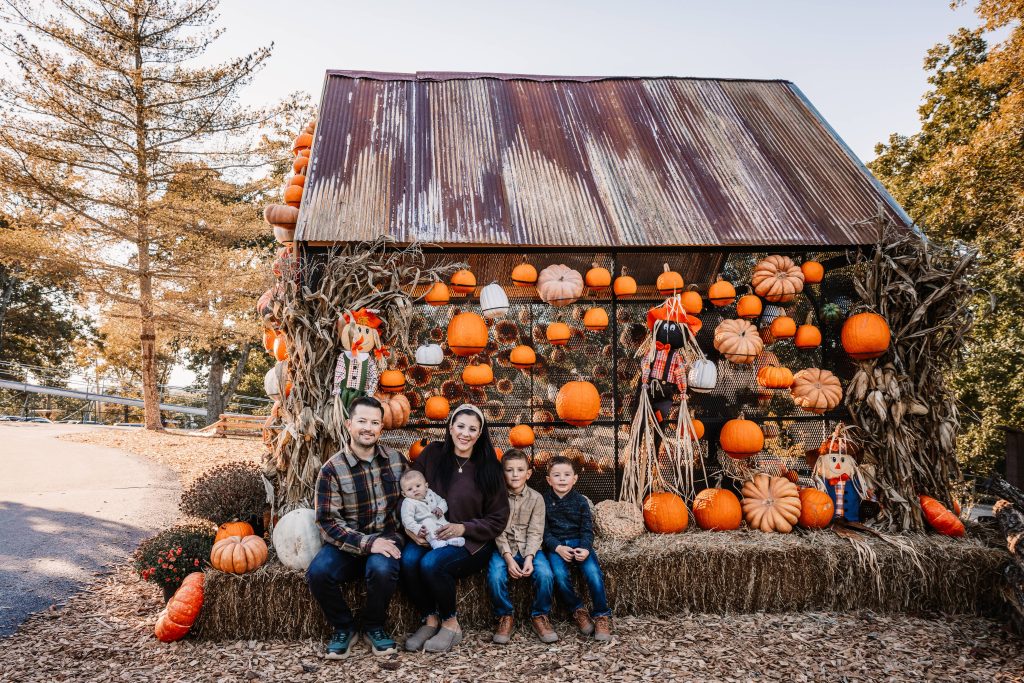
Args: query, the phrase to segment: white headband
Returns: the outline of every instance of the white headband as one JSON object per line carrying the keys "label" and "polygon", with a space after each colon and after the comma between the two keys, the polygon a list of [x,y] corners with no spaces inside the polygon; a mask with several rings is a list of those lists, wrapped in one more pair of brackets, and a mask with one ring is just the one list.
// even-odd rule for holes
{"label": "white headband", "polygon": [[456,408],[452,413],[452,416],[448,422],[453,422],[455,415],[464,410],[468,410],[476,414],[480,419],[482,426],[486,424],[486,419],[482,411],[475,405],[467,403],[463,403]]}

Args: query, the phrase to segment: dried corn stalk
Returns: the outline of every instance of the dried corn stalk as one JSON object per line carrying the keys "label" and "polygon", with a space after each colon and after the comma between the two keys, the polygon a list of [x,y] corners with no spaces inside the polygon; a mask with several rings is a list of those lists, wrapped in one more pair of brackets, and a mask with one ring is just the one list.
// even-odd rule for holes
{"label": "dried corn stalk", "polygon": [[919,493],[927,493],[951,507],[951,485],[963,479],[954,453],[959,420],[955,399],[944,378],[960,360],[965,341],[972,324],[970,272],[975,263],[975,252],[948,248],[927,240],[925,236],[896,227],[890,220],[876,217],[880,235],[874,252],[861,257],[855,268],[854,285],[866,308],[884,316],[893,331],[890,350],[880,358],[861,362],[848,388],[846,401],[865,454],[861,463],[873,467],[882,511],[873,525],[888,531],[924,531],[924,521],[917,503]]}
{"label": "dried corn stalk", "polygon": [[440,264],[429,268],[418,245],[398,249],[390,238],[383,237],[374,241],[348,244],[324,254],[305,254],[298,272],[284,272],[275,289],[272,311],[286,337],[293,391],[282,402],[279,412],[282,428],[274,439],[266,474],[277,473],[275,510],[282,514],[295,507],[312,505],[316,478],[322,465],[347,441],[340,400],[332,395],[335,366],[342,349],[335,326],[342,313],[365,307],[378,310],[384,322],[385,343],[392,347],[398,346],[412,355],[408,340],[413,313],[413,293],[417,286],[440,280],[464,264]]}

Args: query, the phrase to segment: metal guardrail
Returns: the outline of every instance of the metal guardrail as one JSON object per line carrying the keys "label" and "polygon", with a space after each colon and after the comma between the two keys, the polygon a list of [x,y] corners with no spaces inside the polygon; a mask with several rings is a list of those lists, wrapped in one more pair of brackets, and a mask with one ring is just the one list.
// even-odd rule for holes
{"label": "metal guardrail", "polygon": [[[38,385],[0,379],[0,388],[82,400],[123,405],[135,407],[144,407],[143,400],[113,395]],[[206,407],[196,407],[165,403],[160,403],[160,411],[175,412],[203,416],[207,415]]]}

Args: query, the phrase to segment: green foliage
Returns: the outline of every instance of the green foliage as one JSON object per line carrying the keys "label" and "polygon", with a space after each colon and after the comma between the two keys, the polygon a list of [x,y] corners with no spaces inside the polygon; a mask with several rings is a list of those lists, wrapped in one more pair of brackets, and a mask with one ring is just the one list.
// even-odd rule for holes
{"label": "green foliage", "polygon": [[40,279],[24,279],[16,277],[0,264],[0,359],[49,369],[69,371],[73,365],[73,343],[89,332],[87,324],[75,309],[73,299],[67,290]]}
{"label": "green foliage", "polygon": [[143,580],[154,582],[166,590],[176,590],[189,573],[202,570],[208,563],[216,531],[207,525],[197,524],[182,524],[162,531],[155,536],[142,542],[133,555],[133,566]]}
{"label": "green foliage", "polygon": [[266,493],[261,477],[259,467],[253,463],[241,462],[232,462],[219,465],[202,474],[182,495],[180,509],[183,514],[206,519],[217,525],[230,521],[248,521],[253,517],[258,517],[262,515],[266,499]]}

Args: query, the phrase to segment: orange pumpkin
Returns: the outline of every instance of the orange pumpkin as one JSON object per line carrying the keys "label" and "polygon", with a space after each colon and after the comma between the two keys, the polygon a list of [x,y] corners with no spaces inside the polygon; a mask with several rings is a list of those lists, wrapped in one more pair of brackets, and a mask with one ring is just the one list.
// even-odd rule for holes
{"label": "orange pumpkin", "polygon": [[751,456],[761,451],[764,446],[764,434],[760,427],[755,423],[742,417],[729,420],[724,424],[720,433],[720,444],[723,450],[731,457],[735,459],[743,459]]}
{"label": "orange pumpkin", "polygon": [[732,303],[736,297],[736,291],[733,285],[728,281],[723,279],[719,276],[716,282],[709,286],[708,297],[712,304],[716,306],[726,306]]}
{"label": "orange pumpkin", "polygon": [[880,315],[870,312],[863,312],[851,316],[844,322],[841,332],[841,342],[844,349],[851,357],[857,360],[865,360],[880,357],[887,351],[891,340],[891,331],[885,319]]}
{"label": "orange pumpkin", "polygon": [[454,315],[447,328],[447,339],[449,347],[455,355],[463,357],[474,355],[481,352],[486,347],[488,340],[488,329],[486,323],[482,317],[475,313],[465,312]]}
{"label": "orange pumpkin", "polygon": [[283,199],[286,204],[293,207],[298,207],[300,206],[303,193],[303,189],[301,186],[289,185],[284,188]]}
{"label": "orange pumpkin", "polygon": [[546,337],[551,344],[555,346],[561,346],[567,344],[572,335],[572,330],[565,324],[561,322],[554,322],[548,325],[545,333]]}
{"label": "orange pumpkin", "polygon": [[463,269],[453,274],[450,281],[452,290],[458,293],[463,294],[471,292],[475,289],[477,283],[475,275],[469,270]]}
{"label": "orange pumpkin", "polygon": [[757,473],[752,480],[746,482],[742,489],[743,500],[741,504],[747,524],[752,529],[758,529],[764,532],[773,532],[790,533],[797,522],[801,511],[801,501],[797,486],[785,477],[775,477],[762,473]]}
{"label": "orange pumpkin", "polygon": [[522,369],[527,369],[533,366],[536,362],[536,356],[535,352],[531,347],[524,345],[518,345],[511,350],[509,358],[510,362],[514,367]]}
{"label": "orange pumpkin", "polygon": [[807,368],[795,373],[791,391],[794,403],[807,411],[821,414],[836,407],[842,398],[842,389],[839,379],[828,370],[813,368]]}
{"label": "orange pumpkin", "polygon": [[528,425],[519,424],[515,426],[510,430],[509,437],[510,444],[515,448],[525,448],[534,444],[535,440],[535,434],[533,428]]}
{"label": "orange pumpkin", "polygon": [[536,269],[533,265],[524,262],[518,265],[512,270],[511,279],[514,285],[521,286],[532,286],[536,284],[538,277],[538,273]]}
{"label": "orange pumpkin", "polygon": [[174,622],[167,616],[167,612],[165,608],[159,615],[154,628],[154,634],[160,642],[173,642],[178,640],[185,636],[191,628]]}
{"label": "orange pumpkin", "polygon": [[794,375],[788,368],[776,366],[764,366],[759,369],[757,375],[757,381],[760,386],[770,389],[787,389],[792,386],[794,379]]}
{"label": "orange pumpkin", "polygon": [[627,274],[626,268],[622,267],[620,276],[616,278],[613,284],[613,291],[616,297],[628,297],[636,294],[637,290],[637,284],[635,279]]}
{"label": "orange pumpkin", "polygon": [[692,418],[692,423],[693,427],[690,433],[693,440],[699,440],[704,437],[705,431],[705,427],[702,421],[696,418]]}
{"label": "orange pumpkin", "polygon": [[654,492],[643,501],[643,515],[645,525],[649,531],[656,533],[678,533],[686,530],[688,523],[688,512],[684,501],[676,494],[669,492]]}
{"label": "orange pumpkin", "polygon": [[656,288],[661,295],[669,295],[674,294],[683,290],[685,284],[683,278],[678,272],[670,270],[669,266],[666,262],[663,266],[663,271],[658,277],[656,281]]}
{"label": "orange pumpkin", "polygon": [[308,150],[311,146],[313,142],[313,138],[311,134],[304,132],[298,135],[293,142],[292,150],[294,154],[303,150]]}
{"label": "orange pumpkin", "polygon": [[484,364],[470,364],[465,367],[462,373],[462,378],[465,383],[470,386],[484,386],[492,383],[494,379],[493,371],[490,365]]}
{"label": "orange pumpkin", "polygon": [[406,386],[406,379],[404,373],[398,370],[385,370],[380,376],[378,384],[379,388],[383,391],[391,393],[400,391]]}
{"label": "orange pumpkin", "polygon": [[414,442],[410,447],[408,453],[408,457],[411,462],[415,462],[415,461],[430,442],[428,438],[424,437]]}
{"label": "orange pumpkin", "polygon": [[830,496],[826,493],[814,488],[804,488],[799,491],[801,507],[798,523],[803,528],[812,529],[823,528],[830,524],[834,515],[834,505]]}
{"label": "orange pumpkin", "polygon": [[771,323],[769,329],[770,334],[773,339],[784,339],[794,337],[796,330],[796,324],[793,318],[787,315],[783,315],[775,318]]}
{"label": "orange pumpkin", "polygon": [[168,602],[166,608],[166,617],[176,624],[189,628],[192,626],[200,611],[204,600],[204,574],[200,570],[189,574]]}
{"label": "orange pumpkin", "polygon": [[607,312],[602,307],[595,307],[587,310],[584,315],[583,322],[585,328],[590,331],[603,331],[608,327],[609,321]]}
{"label": "orange pumpkin", "polygon": [[432,306],[441,306],[450,303],[450,291],[447,285],[441,282],[435,282],[425,296],[426,303]]}
{"label": "orange pumpkin", "polygon": [[714,347],[726,358],[733,363],[742,364],[750,364],[763,351],[764,345],[756,327],[748,321],[740,319],[728,319],[722,321],[715,330],[714,339]]}
{"label": "orange pumpkin", "polygon": [[924,495],[919,495],[919,501],[926,521],[934,530],[943,535],[957,537],[963,537],[966,532],[963,522],[952,512],[934,498]]}
{"label": "orange pumpkin", "polygon": [[432,396],[425,402],[425,415],[428,419],[435,420],[446,420],[450,412],[450,402],[444,396]]}
{"label": "orange pumpkin", "polygon": [[824,269],[821,263],[812,260],[803,262],[800,267],[804,277],[805,284],[817,284],[822,281],[824,273]]}
{"label": "orange pumpkin", "polygon": [[585,381],[571,381],[561,387],[556,397],[555,404],[556,412],[559,418],[568,423],[575,426],[585,426],[590,424],[598,417],[600,410],[600,395],[597,389],[592,383]]}
{"label": "orange pumpkin", "polygon": [[381,403],[384,412],[383,423],[383,429],[398,429],[408,424],[411,411],[411,406],[407,397],[401,393],[390,394],[382,393],[378,393],[373,396]]}
{"label": "orange pumpkin", "polygon": [[687,314],[692,315],[699,315],[703,309],[703,302],[701,296],[697,291],[690,289],[683,293],[680,297],[680,301]]}
{"label": "orange pumpkin", "polygon": [[298,218],[299,212],[297,208],[285,205],[275,204],[270,204],[265,207],[264,212],[264,221],[273,226],[289,230],[294,230]]}
{"label": "orange pumpkin", "polygon": [[600,266],[596,263],[592,263],[592,268],[585,274],[585,283],[588,288],[599,291],[608,288],[611,283],[611,274],[608,269]]}
{"label": "orange pumpkin", "polygon": [[305,175],[300,174],[291,176],[287,182],[288,185],[293,186],[304,187],[305,181]]}
{"label": "orange pumpkin", "polygon": [[794,340],[796,348],[804,350],[814,349],[820,346],[822,339],[820,330],[815,326],[811,324],[804,324],[797,329]]}
{"label": "orange pumpkin", "polygon": [[215,536],[214,543],[218,542],[230,536],[239,536],[243,537],[255,534],[253,528],[248,522],[235,521],[223,523],[219,526]]}
{"label": "orange pumpkin", "polygon": [[267,559],[268,549],[262,538],[253,535],[243,537],[230,536],[214,544],[211,553],[210,563],[214,568],[228,573],[241,574],[254,571],[263,565]]}
{"label": "orange pumpkin", "polygon": [[751,294],[741,296],[737,303],[737,314],[739,318],[749,320],[754,319],[760,316],[763,309],[763,305],[761,300],[758,296]]}
{"label": "orange pumpkin", "polygon": [[286,361],[289,357],[286,339],[283,333],[279,333],[275,339],[273,345],[273,353],[277,361]]}
{"label": "orange pumpkin", "polygon": [[756,266],[751,279],[751,283],[756,294],[773,303],[786,303],[791,301],[803,290],[804,282],[804,276],[802,270],[787,256],[771,255],[764,259]]}
{"label": "orange pumpkin", "polygon": [[738,529],[743,518],[740,502],[736,495],[731,491],[719,488],[707,488],[698,493],[693,502],[693,513],[695,521],[701,529],[710,530],[733,530]]}
{"label": "orange pumpkin", "polygon": [[265,350],[269,353],[273,353],[273,346],[277,336],[276,330],[265,328],[263,336],[263,343]]}

